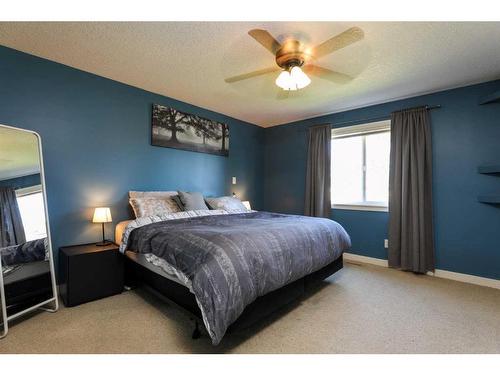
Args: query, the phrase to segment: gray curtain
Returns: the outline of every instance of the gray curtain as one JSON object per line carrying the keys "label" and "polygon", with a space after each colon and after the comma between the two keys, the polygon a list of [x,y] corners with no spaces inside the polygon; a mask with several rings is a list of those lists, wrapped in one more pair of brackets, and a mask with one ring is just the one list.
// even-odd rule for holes
{"label": "gray curtain", "polygon": [[331,125],[323,125],[309,128],[308,152],[307,165],[305,197],[305,215],[320,217],[329,217],[331,208],[330,185],[331,179],[330,175],[331,155]]}
{"label": "gray curtain", "polygon": [[14,189],[9,187],[0,188],[0,247],[4,247],[21,244],[26,242],[25,234],[23,225],[18,205],[16,194]]}
{"label": "gray curtain", "polygon": [[391,113],[391,139],[389,195],[389,249],[388,258],[390,267],[421,273],[435,270],[432,201],[432,163],[430,117],[426,107],[422,107]]}

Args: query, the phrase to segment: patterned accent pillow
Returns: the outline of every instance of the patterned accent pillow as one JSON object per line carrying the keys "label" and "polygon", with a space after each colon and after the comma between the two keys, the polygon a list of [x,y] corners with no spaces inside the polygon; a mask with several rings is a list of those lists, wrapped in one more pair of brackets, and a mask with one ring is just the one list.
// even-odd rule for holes
{"label": "patterned accent pillow", "polygon": [[205,198],[205,200],[209,206],[213,209],[224,210],[231,212],[232,211],[248,211],[241,201],[237,198],[229,196],[223,196],[225,197],[211,198]]}
{"label": "patterned accent pillow", "polygon": [[129,198],[139,198],[143,199],[150,198],[158,199],[169,198],[178,194],[176,191],[129,191]]}
{"label": "patterned accent pillow", "polygon": [[129,202],[133,209],[136,218],[180,212],[182,208],[180,208],[172,197],[166,197],[164,198],[130,198]]}

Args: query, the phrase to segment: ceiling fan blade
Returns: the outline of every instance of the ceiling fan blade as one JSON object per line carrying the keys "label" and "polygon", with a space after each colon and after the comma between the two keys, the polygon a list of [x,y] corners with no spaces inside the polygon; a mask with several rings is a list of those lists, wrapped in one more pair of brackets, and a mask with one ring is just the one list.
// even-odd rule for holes
{"label": "ceiling fan blade", "polygon": [[268,31],[260,29],[253,29],[247,33],[252,37],[265,48],[269,51],[274,55],[275,55],[277,51],[281,48],[281,45]]}
{"label": "ceiling fan blade", "polygon": [[231,83],[239,81],[244,80],[262,75],[275,72],[281,71],[282,69],[277,66],[276,67],[272,67],[259,70],[227,78],[225,80],[226,83]]}
{"label": "ceiling fan blade", "polygon": [[363,30],[357,27],[353,27],[329,39],[317,46],[313,50],[313,55],[317,58],[324,56],[361,40],[364,38],[364,34]]}
{"label": "ceiling fan blade", "polygon": [[340,84],[345,84],[353,80],[354,78],[346,74],[338,72],[325,68],[315,65],[311,64],[303,67],[303,71],[307,73],[332,82]]}

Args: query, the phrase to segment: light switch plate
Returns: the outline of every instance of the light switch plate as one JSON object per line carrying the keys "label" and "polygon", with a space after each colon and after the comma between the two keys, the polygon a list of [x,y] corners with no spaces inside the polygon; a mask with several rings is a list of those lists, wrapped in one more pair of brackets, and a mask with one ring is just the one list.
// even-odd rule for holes
{"label": "light switch plate", "polygon": [[384,239],[384,248],[388,249],[389,245],[389,243],[388,239]]}
{"label": "light switch plate", "polygon": [[232,183],[234,186],[237,182],[237,181],[236,177],[232,177]]}

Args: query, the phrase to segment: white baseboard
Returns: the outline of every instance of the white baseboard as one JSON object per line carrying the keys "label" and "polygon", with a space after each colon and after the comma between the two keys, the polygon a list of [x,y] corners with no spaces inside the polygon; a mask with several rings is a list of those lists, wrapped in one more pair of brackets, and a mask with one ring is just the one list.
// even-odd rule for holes
{"label": "white baseboard", "polygon": [[473,275],[466,274],[453,272],[444,270],[436,269],[434,273],[428,272],[429,275],[441,278],[443,278],[478,285],[489,287],[497,289],[500,289],[500,280],[481,277]]}
{"label": "white baseboard", "polygon": [[[457,281],[499,289],[500,289],[500,280],[487,278],[466,274],[453,272],[444,270],[436,269],[435,272],[428,272],[427,275]],[[383,259],[376,258],[359,255],[351,253],[344,253],[343,257],[346,262],[371,264],[383,267],[388,267],[388,261]]]}
{"label": "white baseboard", "polygon": [[383,259],[376,258],[359,255],[351,253],[348,253],[344,252],[343,257],[344,261],[356,263],[357,262],[362,263],[371,264],[384,267],[388,267],[388,261]]}

